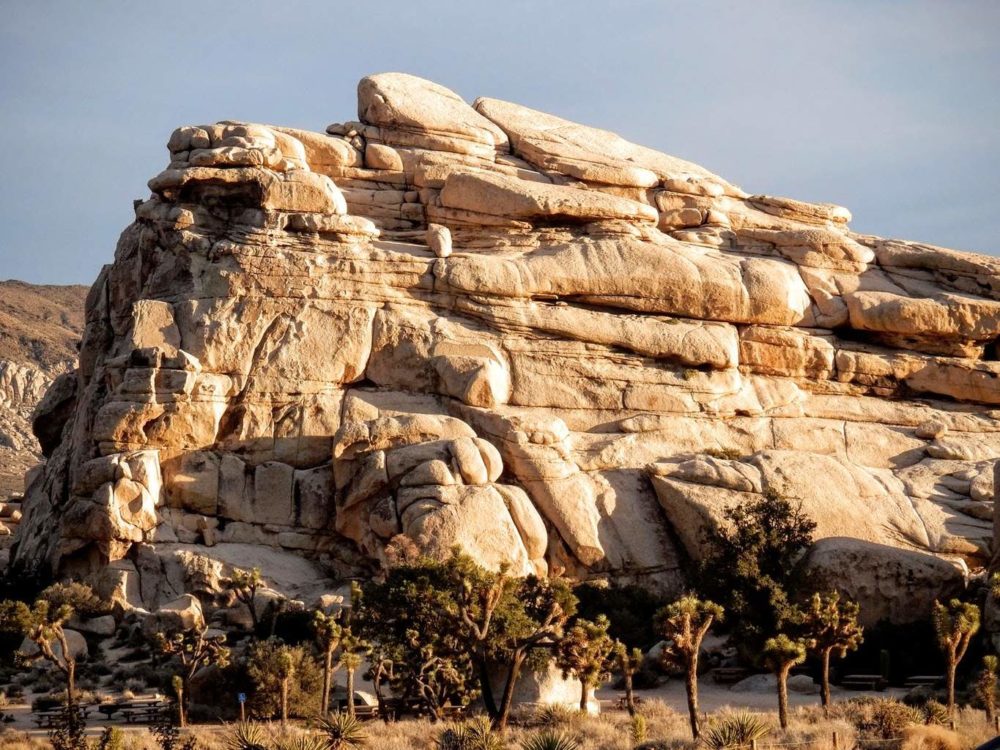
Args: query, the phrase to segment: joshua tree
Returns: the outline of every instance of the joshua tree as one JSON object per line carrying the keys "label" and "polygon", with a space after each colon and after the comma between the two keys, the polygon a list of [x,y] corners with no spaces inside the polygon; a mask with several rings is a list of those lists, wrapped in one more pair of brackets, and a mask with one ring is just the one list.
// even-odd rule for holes
{"label": "joshua tree", "polygon": [[343,636],[340,662],[344,666],[346,674],[347,706],[347,714],[353,718],[356,714],[354,696],[355,676],[357,669],[361,666],[366,648],[364,642],[348,630]]}
{"label": "joshua tree", "polygon": [[206,628],[202,627],[176,633],[168,637],[158,633],[158,644],[161,652],[176,658],[180,665],[179,681],[175,681],[175,689],[178,694],[178,718],[181,728],[187,725],[187,703],[190,699],[190,680],[202,666],[214,665],[224,668],[229,664],[230,651],[225,646],[225,635],[208,637]]}
{"label": "joshua tree", "polygon": [[1000,661],[996,655],[985,655],[983,659],[983,667],[977,679],[975,687],[976,693],[983,705],[987,720],[992,725],[996,711],[997,687],[998,667],[1000,667]]}
{"label": "joshua tree", "polygon": [[101,603],[89,586],[77,583],[55,584],[42,591],[30,607],[23,602],[11,600],[0,603],[0,627],[5,630],[22,633],[38,647],[40,656],[51,663],[64,674],[67,685],[67,706],[71,708],[75,702],[75,686],[76,660],[69,646],[65,630],[66,623],[77,613],[92,613],[99,610]]}
{"label": "joshua tree", "polygon": [[656,614],[655,626],[657,633],[668,642],[663,653],[665,659],[684,667],[686,676],[686,687],[690,726],[694,740],[700,737],[697,675],[699,651],[703,640],[713,623],[723,618],[723,608],[713,602],[688,595],[662,609]]}
{"label": "joshua tree", "polygon": [[787,713],[787,678],[792,667],[803,662],[806,657],[806,643],[799,639],[793,639],[783,633],[767,640],[764,645],[763,655],[765,664],[776,674],[779,705],[779,722],[782,729],[787,729],[788,724]]}
{"label": "joshua tree", "polygon": [[578,620],[566,633],[556,648],[556,664],[562,671],[564,676],[572,675],[581,682],[581,692],[580,709],[582,713],[587,711],[591,690],[607,678],[614,648],[614,642],[607,632],[610,624],[607,618],[601,614],[594,622],[582,619]]}
{"label": "joshua tree", "polygon": [[287,726],[288,712],[288,699],[290,683],[295,673],[295,663],[291,647],[282,644],[277,652],[275,660],[275,675],[280,682],[280,711],[282,727]]}
{"label": "joshua tree", "polygon": [[615,656],[618,668],[622,671],[624,680],[626,708],[630,716],[636,716],[636,710],[633,687],[633,677],[643,664],[643,652],[637,648],[630,649],[623,643],[619,641],[615,645]]}
{"label": "joshua tree", "polygon": [[519,580],[510,594],[502,615],[503,627],[496,630],[503,635],[495,639],[493,655],[497,662],[507,665],[507,672],[499,712],[494,723],[499,732],[506,728],[512,706],[514,689],[526,659],[532,652],[548,661],[563,636],[565,625],[576,610],[577,599],[564,581],[529,576]]}
{"label": "joshua tree", "polygon": [[953,598],[947,605],[935,602],[933,616],[934,625],[939,645],[947,658],[948,706],[949,715],[954,715],[955,703],[955,680],[957,667],[967,651],[972,637],[978,632],[980,625],[980,610],[976,605],[962,602]]}
{"label": "joshua tree", "polygon": [[329,699],[331,691],[333,674],[336,668],[334,661],[334,655],[342,640],[344,630],[338,615],[329,615],[320,610],[316,610],[313,617],[312,626],[324,655],[323,670],[323,684],[320,708],[320,714],[325,716],[329,709]]}
{"label": "joshua tree", "polygon": [[233,591],[238,600],[248,608],[254,632],[256,633],[259,623],[256,607],[256,594],[265,585],[259,568],[255,567],[249,570],[236,568],[230,578],[226,583],[227,588]]}
{"label": "joshua tree", "polygon": [[824,595],[814,594],[803,614],[803,625],[808,641],[809,650],[820,657],[822,663],[821,686],[821,697],[824,713],[828,715],[831,700],[830,691],[830,662],[831,654],[835,654],[842,659],[848,651],[856,649],[863,641],[863,627],[858,623],[859,605],[854,602],[841,600],[839,593],[834,592]]}
{"label": "joshua tree", "polygon": [[456,549],[449,561],[453,573],[457,579],[455,598],[459,615],[472,650],[480,684],[480,690],[486,711],[494,720],[499,714],[492,688],[490,677],[490,654],[494,634],[491,629],[498,609],[508,599],[507,595],[517,582],[507,575],[508,566],[504,563],[497,574],[487,571]]}

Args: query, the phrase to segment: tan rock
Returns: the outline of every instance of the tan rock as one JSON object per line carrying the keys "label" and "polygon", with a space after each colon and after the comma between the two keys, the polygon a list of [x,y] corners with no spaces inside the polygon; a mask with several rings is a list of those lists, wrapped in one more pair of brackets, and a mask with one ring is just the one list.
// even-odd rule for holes
{"label": "tan rock", "polygon": [[595,221],[593,220],[616,219],[655,222],[657,217],[656,211],[647,205],[601,193],[522,180],[501,175],[481,173],[459,173],[448,177],[441,193],[441,203],[447,208],[528,220],[553,219]]}
{"label": "tan rock", "polygon": [[[468,106],[455,92],[411,76],[381,73],[359,86],[359,121],[330,126],[327,133],[234,122],[180,128],[170,137],[168,161],[88,297],[77,372],[58,378],[39,405],[33,425],[47,462],[30,473],[21,506],[0,506],[0,534],[9,530],[11,574],[86,577],[115,602],[116,613],[151,611],[188,594],[213,607],[232,567],[262,567],[269,596],[311,603],[340,580],[369,575],[399,544],[443,556],[456,544],[493,569],[508,561],[517,572],[639,583],[673,595],[689,586],[682,560],[703,558],[703,530],[724,521],[724,509],[774,493],[794,500],[817,522],[816,569],[835,575],[873,616],[907,619],[906,600],[923,604],[952,590],[956,570],[982,568],[993,554],[993,467],[1000,456],[999,263],[993,259],[852,233],[842,207],[745,193],[705,169],[602,131],[494,99]],[[0,459],[24,432],[9,429],[4,410],[31,408],[47,382],[0,360]]]}

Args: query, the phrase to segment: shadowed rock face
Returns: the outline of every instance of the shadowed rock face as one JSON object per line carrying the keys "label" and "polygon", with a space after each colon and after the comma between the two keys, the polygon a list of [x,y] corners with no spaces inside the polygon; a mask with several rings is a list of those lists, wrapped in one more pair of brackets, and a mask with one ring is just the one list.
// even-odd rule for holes
{"label": "shadowed rock face", "polygon": [[169,140],[170,159],[91,291],[73,401],[53,397],[44,433],[61,436],[44,471],[33,476],[13,564],[87,574],[132,606],[156,607],[189,591],[210,591],[228,566],[259,564],[287,589],[329,586],[323,576],[364,573],[385,562],[387,544],[400,535],[433,555],[458,544],[489,567],[508,561],[514,571],[634,580],[671,591],[685,584],[680,560],[701,558],[702,529],[720,522],[724,508],[772,492],[801,500],[826,542],[816,557],[825,573],[850,559],[837,583],[857,591],[867,549],[900,568],[878,585],[889,586],[916,565],[925,602],[988,558],[992,534],[992,465],[1000,450],[999,401],[1000,263],[995,259],[853,233],[844,208],[747,193],[698,166],[596,130],[502,101],[480,98],[471,107],[447,89],[407,75],[382,73],[359,84],[359,122],[331,125],[325,134],[239,122],[177,129]]}
{"label": "shadowed rock face", "polygon": [[[40,286],[17,281],[0,281],[0,502],[23,493],[25,471],[36,463],[53,439],[51,435],[33,435],[31,412],[56,377],[74,366],[77,355],[76,346],[83,328],[83,303],[87,288],[80,286]],[[7,504],[0,507],[0,535],[7,534],[6,527],[16,525],[17,507]],[[5,546],[6,539],[0,538],[0,546]]]}

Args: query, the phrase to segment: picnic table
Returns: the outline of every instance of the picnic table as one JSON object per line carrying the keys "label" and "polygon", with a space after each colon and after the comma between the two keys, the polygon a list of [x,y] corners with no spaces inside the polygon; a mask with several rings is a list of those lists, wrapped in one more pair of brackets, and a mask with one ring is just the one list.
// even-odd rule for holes
{"label": "picnic table", "polygon": [[105,715],[109,721],[115,713],[120,713],[127,723],[151,723],[161,718],[170,705],[170,703],[161,699],[140,699],[129,701],[120,701],[98,705],[98,710]]}
{"label": "picnic table", "polygon": [[[57,707],[39,708],[32,710],[34,723],[40,728],[52,728],[56,723],[65,713],[65,706],[61,705]],[[92,705],[88,704],[77,704],[85,720],[92,710]]]}
{"label": "picnic table", "polygon": [[[616,708],[620,710],[626,710],[628,701],[626,694],[623,693],[618,695],[615,704]],[[633,703],[637,706],[644,704],[644,698],[637,695],[633,695]]]}
{"label": "picnic table", "polygon": [[844,676],[840,682],[840,686],[847,689],[856,690],[872,690],[883,691],[887,686],[888,682],[881,674],[855,674]]}

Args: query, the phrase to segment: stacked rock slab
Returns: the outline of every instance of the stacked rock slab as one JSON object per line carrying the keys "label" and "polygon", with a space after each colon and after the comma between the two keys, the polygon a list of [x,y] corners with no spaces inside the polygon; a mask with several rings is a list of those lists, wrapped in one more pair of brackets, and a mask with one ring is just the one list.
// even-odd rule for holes
{"label": "stacked rock slab", "polygon": [[724,509],[773,492],[796,500],[818,524],[814,568],[870,605],[866,617],[910,618],[988,559],[992,545],[993,465],[1000,452],[1000,401],[1000,260],[851,232],[845,208],[747,193],[701,167],[593,129],[503,101],[481,98],[471,105],[441,86],[404,74],[380,74],[359,84],[359,121],[332,125],[323,133],[233,122],[177,129],[169,140],[170,160],[92,289],[72,404],[39,421],[62,436],[30,484],[12,564],[94,577],[135,606],[152,608],[202,586],[228,564],[315,565],[316,577],[370,574],[402,540],[435,555],[457,544],[490,568],[508,561],[514,572],[635,581],[669,591],[683,588],[685,564],[703,557],[703,529],[722,522]]}

